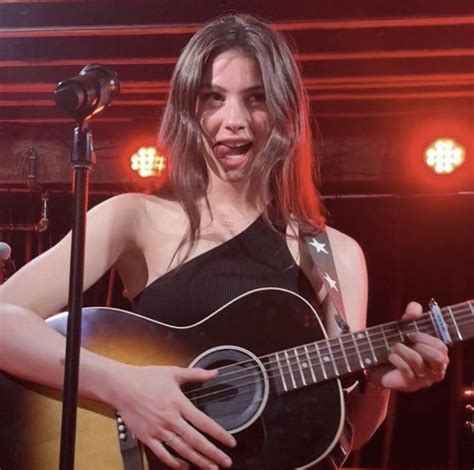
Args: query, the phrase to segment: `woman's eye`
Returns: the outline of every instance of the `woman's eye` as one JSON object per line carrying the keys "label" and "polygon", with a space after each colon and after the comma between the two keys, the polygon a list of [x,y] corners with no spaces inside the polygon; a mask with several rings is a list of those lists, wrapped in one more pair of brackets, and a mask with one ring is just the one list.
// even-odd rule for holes
{"label": "woman's eye", "polygon": [[201,95],[201,99],[204,106],[212,108],[217,107],[218,107],[222,104],[223,98],[221,94],[213,92],[208,92],[210,93],[205,93]]}
{"label": "woman's eye", "polygon": [[265,103],[265,95],[262,93],[258,93],[260,94],[255,94],[250,96],[250,101],[253,103]]}
{"label": "woman's eye", "polygon": [[221,95],[217,93],[209,93],[206,97],[207,100],[210,101],[222,101],[223,99],[222,95]]}

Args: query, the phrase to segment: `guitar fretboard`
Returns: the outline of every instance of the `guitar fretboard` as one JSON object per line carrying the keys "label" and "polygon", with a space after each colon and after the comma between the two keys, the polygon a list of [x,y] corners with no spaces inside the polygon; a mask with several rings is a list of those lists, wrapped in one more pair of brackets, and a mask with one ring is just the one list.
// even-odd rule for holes
{"label": "guitar fretboard", "polygon": [[[348,333],[336,338],[322,340],[271,354],[265,357],[264,363],[275,384],[277,393],[283,393],[334,378],[343,376],[382,364],[387,362],[391,347],[398,342],[408,342],[410,333],[422,332],[443,338],[432,312],[427,312],[418,320],[392,322],[372,327],[365,330]],[[474,337],[474,300],[462,303],[441,309],[441,315],[450,337],[450,342],[462,341]]]}

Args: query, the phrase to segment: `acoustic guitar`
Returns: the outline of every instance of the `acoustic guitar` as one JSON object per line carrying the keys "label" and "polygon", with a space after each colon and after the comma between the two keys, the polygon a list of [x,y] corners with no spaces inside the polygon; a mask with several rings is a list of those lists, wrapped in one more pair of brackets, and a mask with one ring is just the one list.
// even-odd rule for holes
{"label": "acoustic guitar", "polygon": [[[207,383],[185,385],[182,390],[196,406],[235,435],[238,443],[236,449],[226,450],[234,461],[234,468],[249,470],[308,468],[333,469],[341,465],[350,450],[350,436],[346,433],[343,391],[339,378],[386,362],[390,346],[405,339],[408,332],[420,331],[443,338],[448,343],[474,338],[474,302],[470,301],[428,312],[415,321],[392,322],[329,339],[313,307],[297,294],[279,288],[263,288],[243,294],[195,324],[183,327],[164,324],[124,310],[105,308],[87,308],[83,310],[82,343],[85,348],[119,361],[139,365],[175,365],[187,367],[219,368],[219,376]],[[6,375],[0,375],[0,470],[49,470],[57,468],[60,435],[61,397],[58,391],[23,382]],[[141,466],[126,457],[128,447],[133,448],[133,437],[122,431],[122,441],[117,436],[117,423],[114,410],[104,404],[80,399],[77,428],[76,469],[140,470]],[[67,314],[63,313],[49,319],[48,324],[65,335]],[[162,468],[155,458],[146,463],[150,469]]]}

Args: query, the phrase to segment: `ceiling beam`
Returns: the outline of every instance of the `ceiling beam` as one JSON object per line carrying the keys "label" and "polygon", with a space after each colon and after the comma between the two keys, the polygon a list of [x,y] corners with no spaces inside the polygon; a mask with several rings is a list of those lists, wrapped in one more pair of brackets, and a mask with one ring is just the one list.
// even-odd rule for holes
{"label": "ceiling beam", "polygon": [[[103,25],[74,27],[76,26],[58,26],[19,28],[0,28],[0,38],[56,37],[113,36],[136,36],[193,34],[200,28],[201,24],[184,24],[166,25],[160,24],[140,25]],[[368,19],[331,20],[295,21],[272,23],[275,28],[282,31],[299,31],[359,29],[390,28],[423,27],[444,26],[474,25],[474,16],[424,17],[392,18]]]}

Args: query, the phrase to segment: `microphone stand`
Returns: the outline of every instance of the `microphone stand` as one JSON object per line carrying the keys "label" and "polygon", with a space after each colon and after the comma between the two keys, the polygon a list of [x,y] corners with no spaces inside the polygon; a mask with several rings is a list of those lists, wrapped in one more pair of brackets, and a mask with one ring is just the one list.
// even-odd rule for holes
{"label": "microphone stand", "polygon": [[73,218],[71,247],[68,308],[69,313],[67,325],[66,349],[64,379],[60,457],[60,470],[72,470],[74,466],[77,408],[78,396],[78,383],[81,339],[81,328],[83,297],[85,240],[86,228],[86,216],[88,204],[89,173],[95,161],[93,146],[92,134],[87,124],[88,119],[81,119],[73,132],[73,144],[70,157],[70,161],[73,171]]}
{"label": "microphone stand", "polygon": [[68,311],[63,399],[60,454],[59,465],[60,470],[74,470],[74,464],[80,354],[83,292],[86,219],[88,200],[89,173],[95,161],[91,132],[88,127],[88,122],[92,116],[107,107],[118,94],[120,89],[120,82],[115,72],[101,64],[90,64],[83,68],[78,76],[59,82],[54,94],[57,106],[76,119],[77,125],[73,132],[73,140],[70,158],[73,174],[73,217],[70,264]]}

